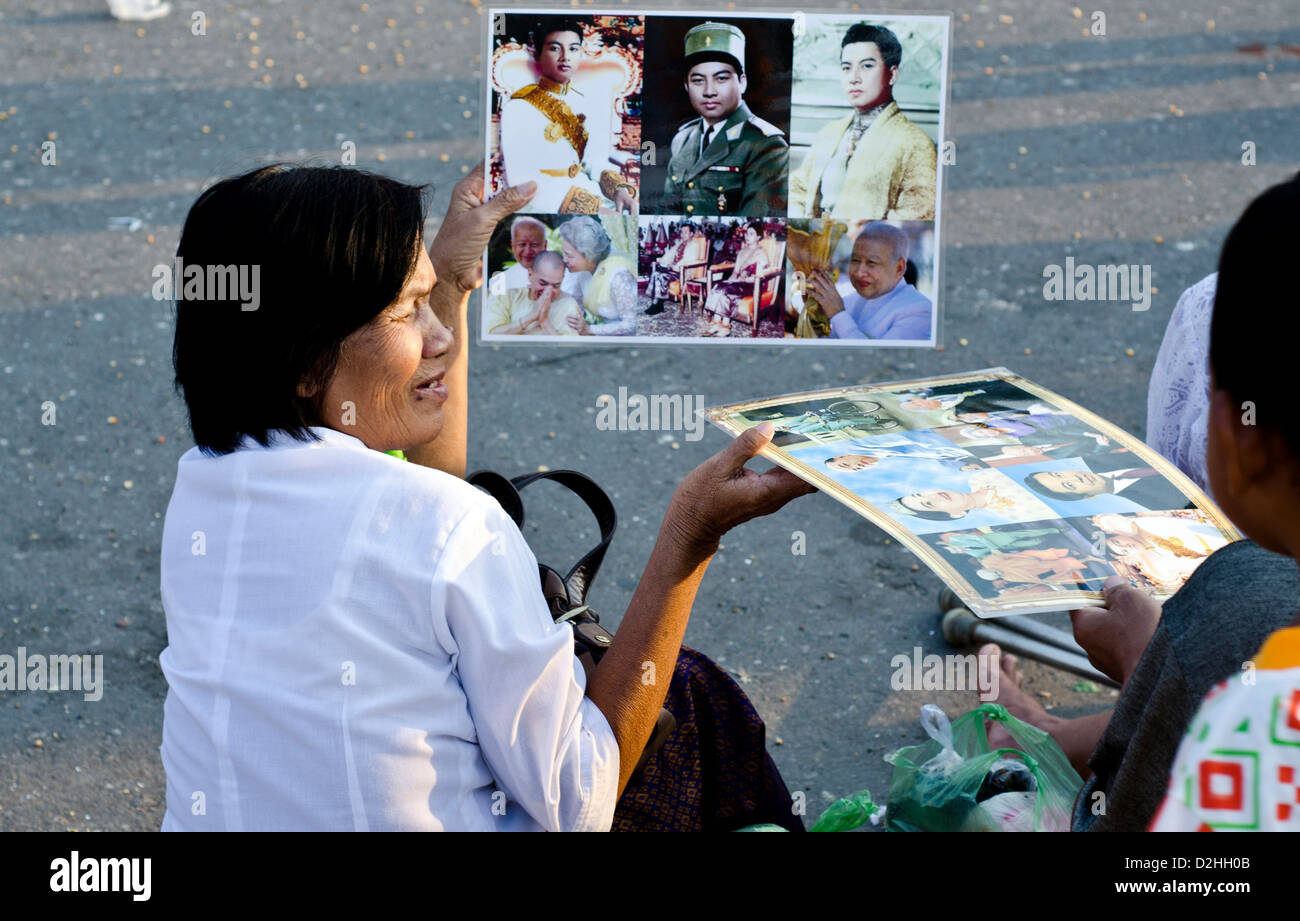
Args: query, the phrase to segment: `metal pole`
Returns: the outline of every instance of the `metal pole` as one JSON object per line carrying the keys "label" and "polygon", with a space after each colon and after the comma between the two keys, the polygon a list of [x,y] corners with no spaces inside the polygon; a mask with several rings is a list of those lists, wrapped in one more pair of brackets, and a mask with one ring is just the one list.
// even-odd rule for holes
{"label": "metal pole", "polygon": [[[1025,616],[1006,616],[997,620],[999,625],[1070,652],[1086,657],[1086,652],[1074,639],[1072,634]],[[939,598],[940,609],[945,612],[957,608],[967,608],[951,589],[946,588],[941,591]]]}
{"label": "metal pole", "polygon": [[945,639],[954,646],[974,646],[984,643],[995,643],[1005,650],[1037,660],[1109,687],[1119,688],[1119,684],[1093,667],[1084,655],[1074,653],[994,623],[981,620],[963,606],[945,612],[942,623]]}

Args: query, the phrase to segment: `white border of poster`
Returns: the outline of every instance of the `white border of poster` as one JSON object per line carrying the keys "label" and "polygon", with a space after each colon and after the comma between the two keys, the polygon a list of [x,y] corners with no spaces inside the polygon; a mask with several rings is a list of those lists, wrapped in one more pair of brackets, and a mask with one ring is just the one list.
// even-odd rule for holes
{"label": "white border of poster", "polygon": [[[951,74],[952,14],[853,10],[804,10],[790,13],[732,10],[671,10],[534,6],[488,10],[484,62],[484,130],[485,194],[489,196],[516,182],[505,170],[504,146],[528,171],[545,170],[571,191],[546,189],[542,211],[527,206],[503,222],[484,254],[484,282],[475,324],[477,341],[485,344],[658,345],[713,343],[792,346],[933,347],[940,345],[943,313],[942,208]],[[851,108],[847,98],[831,99],[830,78],[817,80],[821,95],[795,79],[797,44],[816,29],[842,31],[850,21],[879,24],[896,31],[909,24],[932,28],[931,49],[937,45],[940,59],[920,71],[926,101],[902,100],[913,112],[938,107],[931,125],[935,162],[933,213],[924,221],[904,211],[852,218],[825,211],[821,220],[788,217],[791,168],[787,165],[778,210],[753,212],[753,201],[778,201],[742,193],[739,199],[719,186],[715,213],[662,210],[660,188],[681,145],[660,143],[687,132],[696,119],[675,118],[667,130],[650,116],[646,96],[669,97],[645,92],[670,60],[679,56],[684,22],[786,21],[790,26],[788,50],[778,61],[783,98],[745,88],[753,123],[769,134],[780,133],[794,156],[811,156],[810,123],[832,124]],[[539,16],[573,18],[586,25],[595,17],[639,18],[640,30],[593,28],[585,32],[574,72],[593,71],[581,85],[575,78],[553,98],[573,105],[560,120],[514,97],[519,90],[545,81],[530,55],[522,20]],[[848,270],[856,232],[875,219],[905,230],[916,291],[907,291],[913,323],[895,322],[858,289],[869,269],[851,278]],[[825,267],[853,323],[835,322],[843,331],[876,325],[878,338],[839,338],[820,309],[805,309],[811,283],[795,265]],[[547,259],[547,279],[535,278],[525,265],[531,236],[564,258],[563,278],[550,301],[564,304],[561,316],[536,318],[534,290],[557,286],[556,260]],[[691,169],[709,159],[716,162],[700,175],[734,184],[745,171],[718,160],[716,136],[706,157],[702,149]],[[574,252],[574,238],[605,240],[615,271],[600,274],[605,258]],[[681,99],[656,105],[660,122],[696,105],[684,91]],[[785,39],[779,31],[746,35],[746,53]],[[683,223],[692,223],[696,239],[704,237],[705,258],[683,246]],[[603,193],[611,187],[626,188],[636,210],[618,210],[619,200]],[[510,140],[502,143],[501,113],[513,103]],[[923,330],[916,307],[929,300],[928,336],[909,336]],[[541,224],[515,238],[510,229],[519,217]],[[617,272],[633,276],[636,304],[629,310],[628,278],[609,279]],[[606,139],[595,146],[609,161],[592,164],[590,138]],[[575,132],[561,129],[581,124],[583,156],[575,153]],[[816,240],[802,235],[792,248],[790,231],[821,230]],[[901,115],[897,113],[913,135],[926,131]],[[673,37],[671,46],[651,39],[663,32]],[[907,75],[908,47],[904,44],[900,72]],[[582,218],[581,222],[560,236],[560,225]],[[684,257],[679,268],[673,261],[680,247]],[[726,132],[733,151],[740,144]],[[777,112],[770,123],[760,113]],[[615,308],[615,286],[623,296]],[[900,278],[888,291],[908,283]]]}

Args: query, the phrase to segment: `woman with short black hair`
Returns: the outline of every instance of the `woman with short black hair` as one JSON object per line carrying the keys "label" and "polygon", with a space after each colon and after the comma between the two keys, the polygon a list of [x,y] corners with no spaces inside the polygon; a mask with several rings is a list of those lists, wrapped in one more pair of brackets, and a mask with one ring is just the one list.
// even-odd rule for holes
{"label": "woman with short black hair", "polygon": [[[355,170],[276,165],[222,181],[202,194],[186,219],[178,252],[195,284],[178,285],[174,362],[197,447],[182,455],[165,523],[160,577],[169,644],[159,658],[168,684],[161,753],[168,780],[164,830],[347,829],[597,829],[643,827],[724,827],[758,821],[799,823],[762,742],[762,722],[722,670],[680,647],[695,592],[723,532],[749,518],[769,513],[811,488],[781,469],[759,475],[743,468],[771,432],[749,431],[686,477],[672,499],[647,567],[611,647],[588,676],[574,655],[572,630],[553,622],[539,587],[537,560],[497,502],[465,483],[467,295],[480,281],[479,257],[498,222],[526,202],[533,188],[512,188],[483,204],[481,167],[457,185],[437,236],[425,252],[423,189]],[[666,765],[645,768],[655,789],[639,786],[631,804],[619,802],[666,699],[678,709],[679,732],[706,746],[712,725],[745,743],[722,759],[685,756],[704,779],[672,778]],[[257,309],[197,282],[217,265],[257,272]]]}

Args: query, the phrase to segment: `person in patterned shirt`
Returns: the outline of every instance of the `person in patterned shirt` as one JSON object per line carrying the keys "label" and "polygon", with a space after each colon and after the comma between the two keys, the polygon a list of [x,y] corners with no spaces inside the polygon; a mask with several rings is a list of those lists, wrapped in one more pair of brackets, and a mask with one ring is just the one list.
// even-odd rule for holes
{"label": "person in patterned shirt", "polygon": [[[1113,709],[1070,719],[1048,712],[1021,686],[1015,658],[989,643],[978,652],[1001,661],[998,699],[1012,714],[1049,733],[1086,781],[1074,805],[1071,831],[1140,831],[1150,828],[1298,827],[1295,780],[1300,779],[1300,747],[1290,744],[1300,718],[1286,684],[1300,675],[1294,637],[1300,598],[1300,429],[1291,402],[1294,384],[1292,348],[1284,336],[1270,342],[1248,318],[1260,306],[1295,302],[1294,287],[1285,273],[1260,269],[1289,263],[1297,243],[1294,215],[1300,202],[1299,176],[1256,199],[1230,234],[1220,260],[1208,361],[1211,374],[1207,461],[1211,488],[1223,511],[1247,537],[1216,549],[1163,605],[1119,575],[1106,580],[1103,603],[1070,612],[1075,637],[1094,665],[1122,685]],[[1221,752],[1251,752],[1253,756],[1234,760]],[[1226,678],[1228,683],[1207,702],[1207,693]],[[990,745],[1000,744],[996,728],[990,731]]]}
{"label": "person in patterned shirt", "polygon": [[[1229,234],[1222,253],[1210,339],[1211,386],[1207,448],[1208,478],[1220,507],[1244,533],[1261,546],[1300,561],[1300,428],[1289,400],[1292,357],[1289,343],[1268,340],[1243,322],[1237,305],[1288,303],[1295,300],[1293,282],[1283,273],[1259,270],[1261,266],[1284,266],[1300,241],[1294,218],[1300,206],[1299,176],[1270,189],[1254,200]],[[1300,831],[1300,622],[1300,617],[1270,635],[1254,658],[1207,695],[1177,751],[1164,800],[1150,827],[1156,831]]]}

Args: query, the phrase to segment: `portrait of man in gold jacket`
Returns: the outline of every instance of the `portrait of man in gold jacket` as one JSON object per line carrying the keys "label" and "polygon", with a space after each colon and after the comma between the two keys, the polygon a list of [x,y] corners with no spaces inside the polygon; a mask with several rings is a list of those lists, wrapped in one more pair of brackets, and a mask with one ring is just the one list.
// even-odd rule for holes
{"label": "portrait of man in gold jacket", "polygon": [[790,174],[788,212],[790,217],[886,220],[931,220],[935,219],[937,154],[933,140],[902,113],[893,95],[903,50],[894,32],[882,26],[855,23],[843,34],[839,60],[842,90],[853,111],[826,124],[816,136],[801,166]]}

